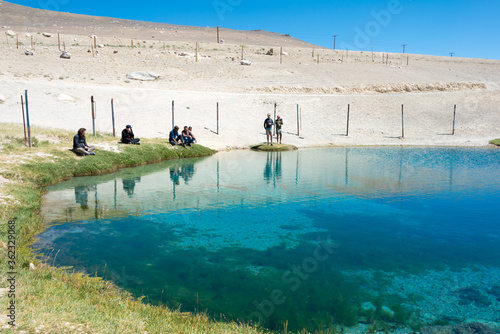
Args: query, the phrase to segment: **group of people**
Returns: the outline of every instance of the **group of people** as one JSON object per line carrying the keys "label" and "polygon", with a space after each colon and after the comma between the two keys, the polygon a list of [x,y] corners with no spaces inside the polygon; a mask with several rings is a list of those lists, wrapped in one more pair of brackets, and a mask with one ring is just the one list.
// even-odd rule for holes
{"label": "group of people", "polygon": [[281,144],[282,138],[282,133],[283,119],[278,115],[276,120],[274,122],[272,118],[271,119],[271,114],[268,114],[267,117],[264,122],[264,128],[266,132],[267,142],[268,147],[269,145],[273,146],[273,136],[272,132],[273,126],[276,126],[276,142],[277,144]]}
{"label": "group of people", "polygon": [[[173,145],[191,146],[192,143],[196,143],[197,141],[192,131],[192,127],[185,126],[181,134],[178,133],[179,127],[175,126],[173,130],[170,133],[169,138],[169,142]],[[73,147],[72,151],[78,155],[95,155],[94,151],[96,147],[87,144],[86,139],[86,128],[80,128],[73,138]],[[126,125],[125,129],[122,130],[121,143],[126,144],[131,144],[140,145],[140,139],[135,137],[133,130],[131,125]]]}
{"label": "group of people", "polygon": [[[198,143],[192,131],[192,127],[184,126],[183,130],[179,135],[179,126],[175,126],[169,134],[169,143],[175,146],[180,145],[185,148],[193,143]],[[267,144],[273,146],[273,135],[272,131],[274,125],[276,128],[276,143],[281,144],[282,138],[282,133],[283,119],[278,115],[276,120],[271,119],[271,114],[267,114],[267,117],[264,122],[264,127],[266,132]],[[86,139],[86,128],[80,128],[74,137],[73,142],[73,151],[79,155],[95,155],[94,151],[95,147],[87,144]],[[140,145],[140,139],[135,137],[131,125],[126,125],[125,129],[122,132],[121,142],[125,144],[133,144]]]}
{"label": "group of people", "polygon": [[170,132],[169,137],[169,142],[173,145],[181,145],[186,148],[186,146],[191,146],[192,143],[197,143],[197,141],[192,131],[192,127],[190,126],[184,126],[184,128],[180,135],[179,132],[179,127],[175,126],[173,130]]}

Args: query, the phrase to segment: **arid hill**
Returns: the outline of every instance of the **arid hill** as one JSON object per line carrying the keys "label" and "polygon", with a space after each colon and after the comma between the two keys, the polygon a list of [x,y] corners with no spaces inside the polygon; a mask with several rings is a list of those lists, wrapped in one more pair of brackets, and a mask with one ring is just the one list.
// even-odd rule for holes
{"label": "arid hill", "polygon": [[[215,43],[217,39],[216,27],[196,27],[126,20],[107,17],[100,17],[59,12],[37,9],[10,3],[0,0],[0,24],[5,30],[7,26],[13,30],[39,32],[46,31],[52,33],[61,33],[73,35],[80,35],[84,33],[90,35],[96,35],[104,37],[124,37],[136,39],[142,39],[164,41],[179,41],[190,42],[195,41]],[[313,45],[286,35],[259,30],[249,31],[240,31],[220,27],[219,36],[225,43],[251,45],[279,45],[285,47],[312,47]]]}

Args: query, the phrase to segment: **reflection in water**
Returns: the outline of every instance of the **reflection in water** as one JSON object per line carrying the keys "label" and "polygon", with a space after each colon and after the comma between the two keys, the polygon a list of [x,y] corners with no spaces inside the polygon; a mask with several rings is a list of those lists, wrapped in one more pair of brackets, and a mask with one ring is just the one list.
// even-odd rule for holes
{"label": "reflection in water", "polygon": [[134,193],[134,191],[136,183],[141,181],[141,177],[133,177],[135,178],[122,179],[123,189],[127,194],[131,198]]}
{"label": "reflection in water", "polygon": [[96,195],[97,193],[97,185],[93,184],[89,185],[79,186],[74,186],[75,199],[76,203],[80,204],[81,208],[85,210],[89,208],[88,201],[88,197],[89,191],[95,191]]}
{"label": "reflection in water", "polygon": [[77,203],[81,205],[82,209],[88,209],[88,187],[86,186],[77,186],[74,188],[76,204]]}
{"label": "reflection in water", "polygon": [[[259,319],[267,328],[276,329],[288,320],[291,329],[321,329],[334,323],[352,326],[369,318],[409,326],[410,313],[425,323],[466,315],[470,318],[494,320],[499,303],[489,291],[493,291],[496,268],[500,268],[500,231],[498,226],[500,186],[500,151],[478,149],[337,148],[288,152],[232,152],[194,161],[172,161],[159,165],[126,170],[113,176],[74,179],[51,187],[45,199],[44,216],[56,223],[74,222],[51,227],[40,236],[42,250],[49,253],[54,244],[62,250],[54,261],[59,265],[72,265],[78,270],[99,273],[137,295],[147,295],[150,300],[191,311],[202,308],[213,314],[223,313],[228,319],[246,321]],[[460,295],[459,288],[473,286],[485,305],[480,307]],[[269,317],[264,311],[273,291],[283,291],[283,301]],[[395,315],[389,320],[376,312],[362,311],[367,302],[391,308]],[[124,191],[116,192],[116,178],[122,179]],[[444,279],[443,267],[455,269]],[[479,276],[492,278],[478,283],[473,279]],[[439,281],[444,285],[424,293]],[[475,276],[469,273],[472,267],[481,272]],[[432,279],[426,280],[429,270],[435,273]],[[413,275],[417,275],[410,284],[404,283]],[[93,189],[95,200],[89,200],[89,194]]]}
{"label": "reflection in water", "polygon": [[190,180],[192,179],[195,173],[195,168],[193,163],[189,163],[185,164],[176,164],[175,166],[171,166],[169,169],[170,178],[173,184],[173,198],[176,199],[176,186],[180,185],[180,180],[183,179],[185,185],[188,185]]}
{"label": "reflection in water", "polygon": [[282,174],[282,152],[267,152],[266,162],[263,174],[264,179],[269,183],[273,182],[273,186],[276,187],[276,183],[281,180]]}

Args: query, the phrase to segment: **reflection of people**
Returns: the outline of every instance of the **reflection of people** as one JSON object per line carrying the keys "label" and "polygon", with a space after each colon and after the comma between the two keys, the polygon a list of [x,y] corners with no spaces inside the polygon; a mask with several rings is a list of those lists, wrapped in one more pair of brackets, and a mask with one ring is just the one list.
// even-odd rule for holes
{"label": "reflection of people", "polygon": [[273,175],[272,164],[272,152],[268,152],[267,154],[267,158],[265,167],[263,175],[265,180],[267,180],[268,184],[271,180]]}
{"label": "reflection of people", "polygon": [[186,164],[188,165],[183,165],[181,168],[180,174],[184,180],[186,184],[187,184],[189,180],[191,180],[193,176],[195,171],[194,164]]}
{"label": "reflection of people", "polygon": [[170,174],[170,178],[175,185],[179,185],[181,183],[179,182],[180,176],[180,172],[178,167],[171,166],[169,170]]}
{"label": "reflection of people", "polygon": [[141,178],[139,177],[134,177],[136,178],[122,179],[123,189],[131,198],[134,193],[136,182],[140,182]]}
{"label": "reflection of people", "polygon": [[182,178],[186,185],[193,177],[195,172],[195,168],[193,163],[189,163],[191,164],[185,164],[178,166],[174,166],[170,167],[170,178],[175,185],[179,185],[180,183],[180,179]]}
{"label": "reflection of people", "polygon": [[121,142],[125,144],[135,144],[140,145],[140,140],[139,138],[135,138],[131,125],[126,125],[126,127],[123,131],[122,129],[122,135]]}
{"label": "reflection of people", "polygon": [[277,180],[280,180],[282,175],[281,157],[281,152],[276,152],[275,170],[275,175]]}
{"label": "reflection of people", "polygon": [[276,121],[275,120],[276,132],[276,140],[277,144],[281,144],[282,138],[282,130],[281,128],[284,123],[283,122],[283,118],[282,120],[278,114]]}
{"label": "reflection of people", "polygon": [[88,187],[86,186],[75,186],[74,190],[75,192],[75,199],[76,203],[80,204],[80,206],[84,209],[88,209]]}
{"label": "reflection of people", "polygon": [[269,184],[271,180],[277,181],[281,179],[282,175],[282,165],[281,152],[267,152],[267,158],[266,163],[263,174],[264,178]]}
{"label": "reflection of people", "polygon": [[274,123],[273,119],[271,118],[271,114],[268,114],[267,117],[264,122],[264,127],[266,131],[267,143],[268,146],[269,144],[272,146],[273,146],[272,141],[273,139],[272,134],[272,130]]}
{"label": "reflection of people", "polygon": [[76,154],[85,156],[86,155],[94,155],[96,154],[92,151],[96,148],[88,145],[86,141],[86,130],[85,128],[81,128],[77,131],[79,132],[74,136],[73,141],[73,150]]}
{"label": "reflection of people", "polygon": [[179,128],[178,126],[175,126],[173,130],[169,133],[169,142],[173,145],[179,145],[179,139],[181,142],[183,147],[187,147],[186,146],[182,137],[178,132]]}

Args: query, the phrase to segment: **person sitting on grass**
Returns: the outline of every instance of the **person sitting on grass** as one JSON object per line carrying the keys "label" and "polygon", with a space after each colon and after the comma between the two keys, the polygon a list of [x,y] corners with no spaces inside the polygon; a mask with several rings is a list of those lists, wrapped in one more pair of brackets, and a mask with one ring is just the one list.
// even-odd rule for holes
{"label": "person sitting on grass", "polygon": [[86,130],[85,128],[81,128],[77,131],[79,132],[74,136],[73,141],[73,152],[81,156],[90,155],[94,155],[96,154],[92,151],[96,148],[88,145],[86,141]]}
{"label": "person sitting on grass", "polygon": [[[183,138],[182,137],[178,132],[179,128],[178,126],[175,126],[173,130],[170,132],[169,137],[169,141],[173,146],[177,145],[181,145],[184,147],[186,147],[186,145]],[[181,144],[178,142],[181,141]]]}
{"label": "person sitting on grass", "polygon": [[192,137],[188,128],[188,126],[184,126],[184,129],[181,134],[182,136],[183,142],[188,145],[186,146],[191,146],[191,142],[192,144],[194,141],[194,139]]}
{"label": "person sitting on grass", "polygon": [[126,128],[122,131],[122,135],[121,142],[125,144],[133,144],[140,145],[140,140],[139,138],[135,138],[131,125],[126,125]]}
{"label": "person sitting on grass", "polygon": [[189,133],[189,134],[193,140],[195,144],[196,142],[197,144],[197,140],[194,135],[192,131],[192,127],[190,126],[188,127]]}

